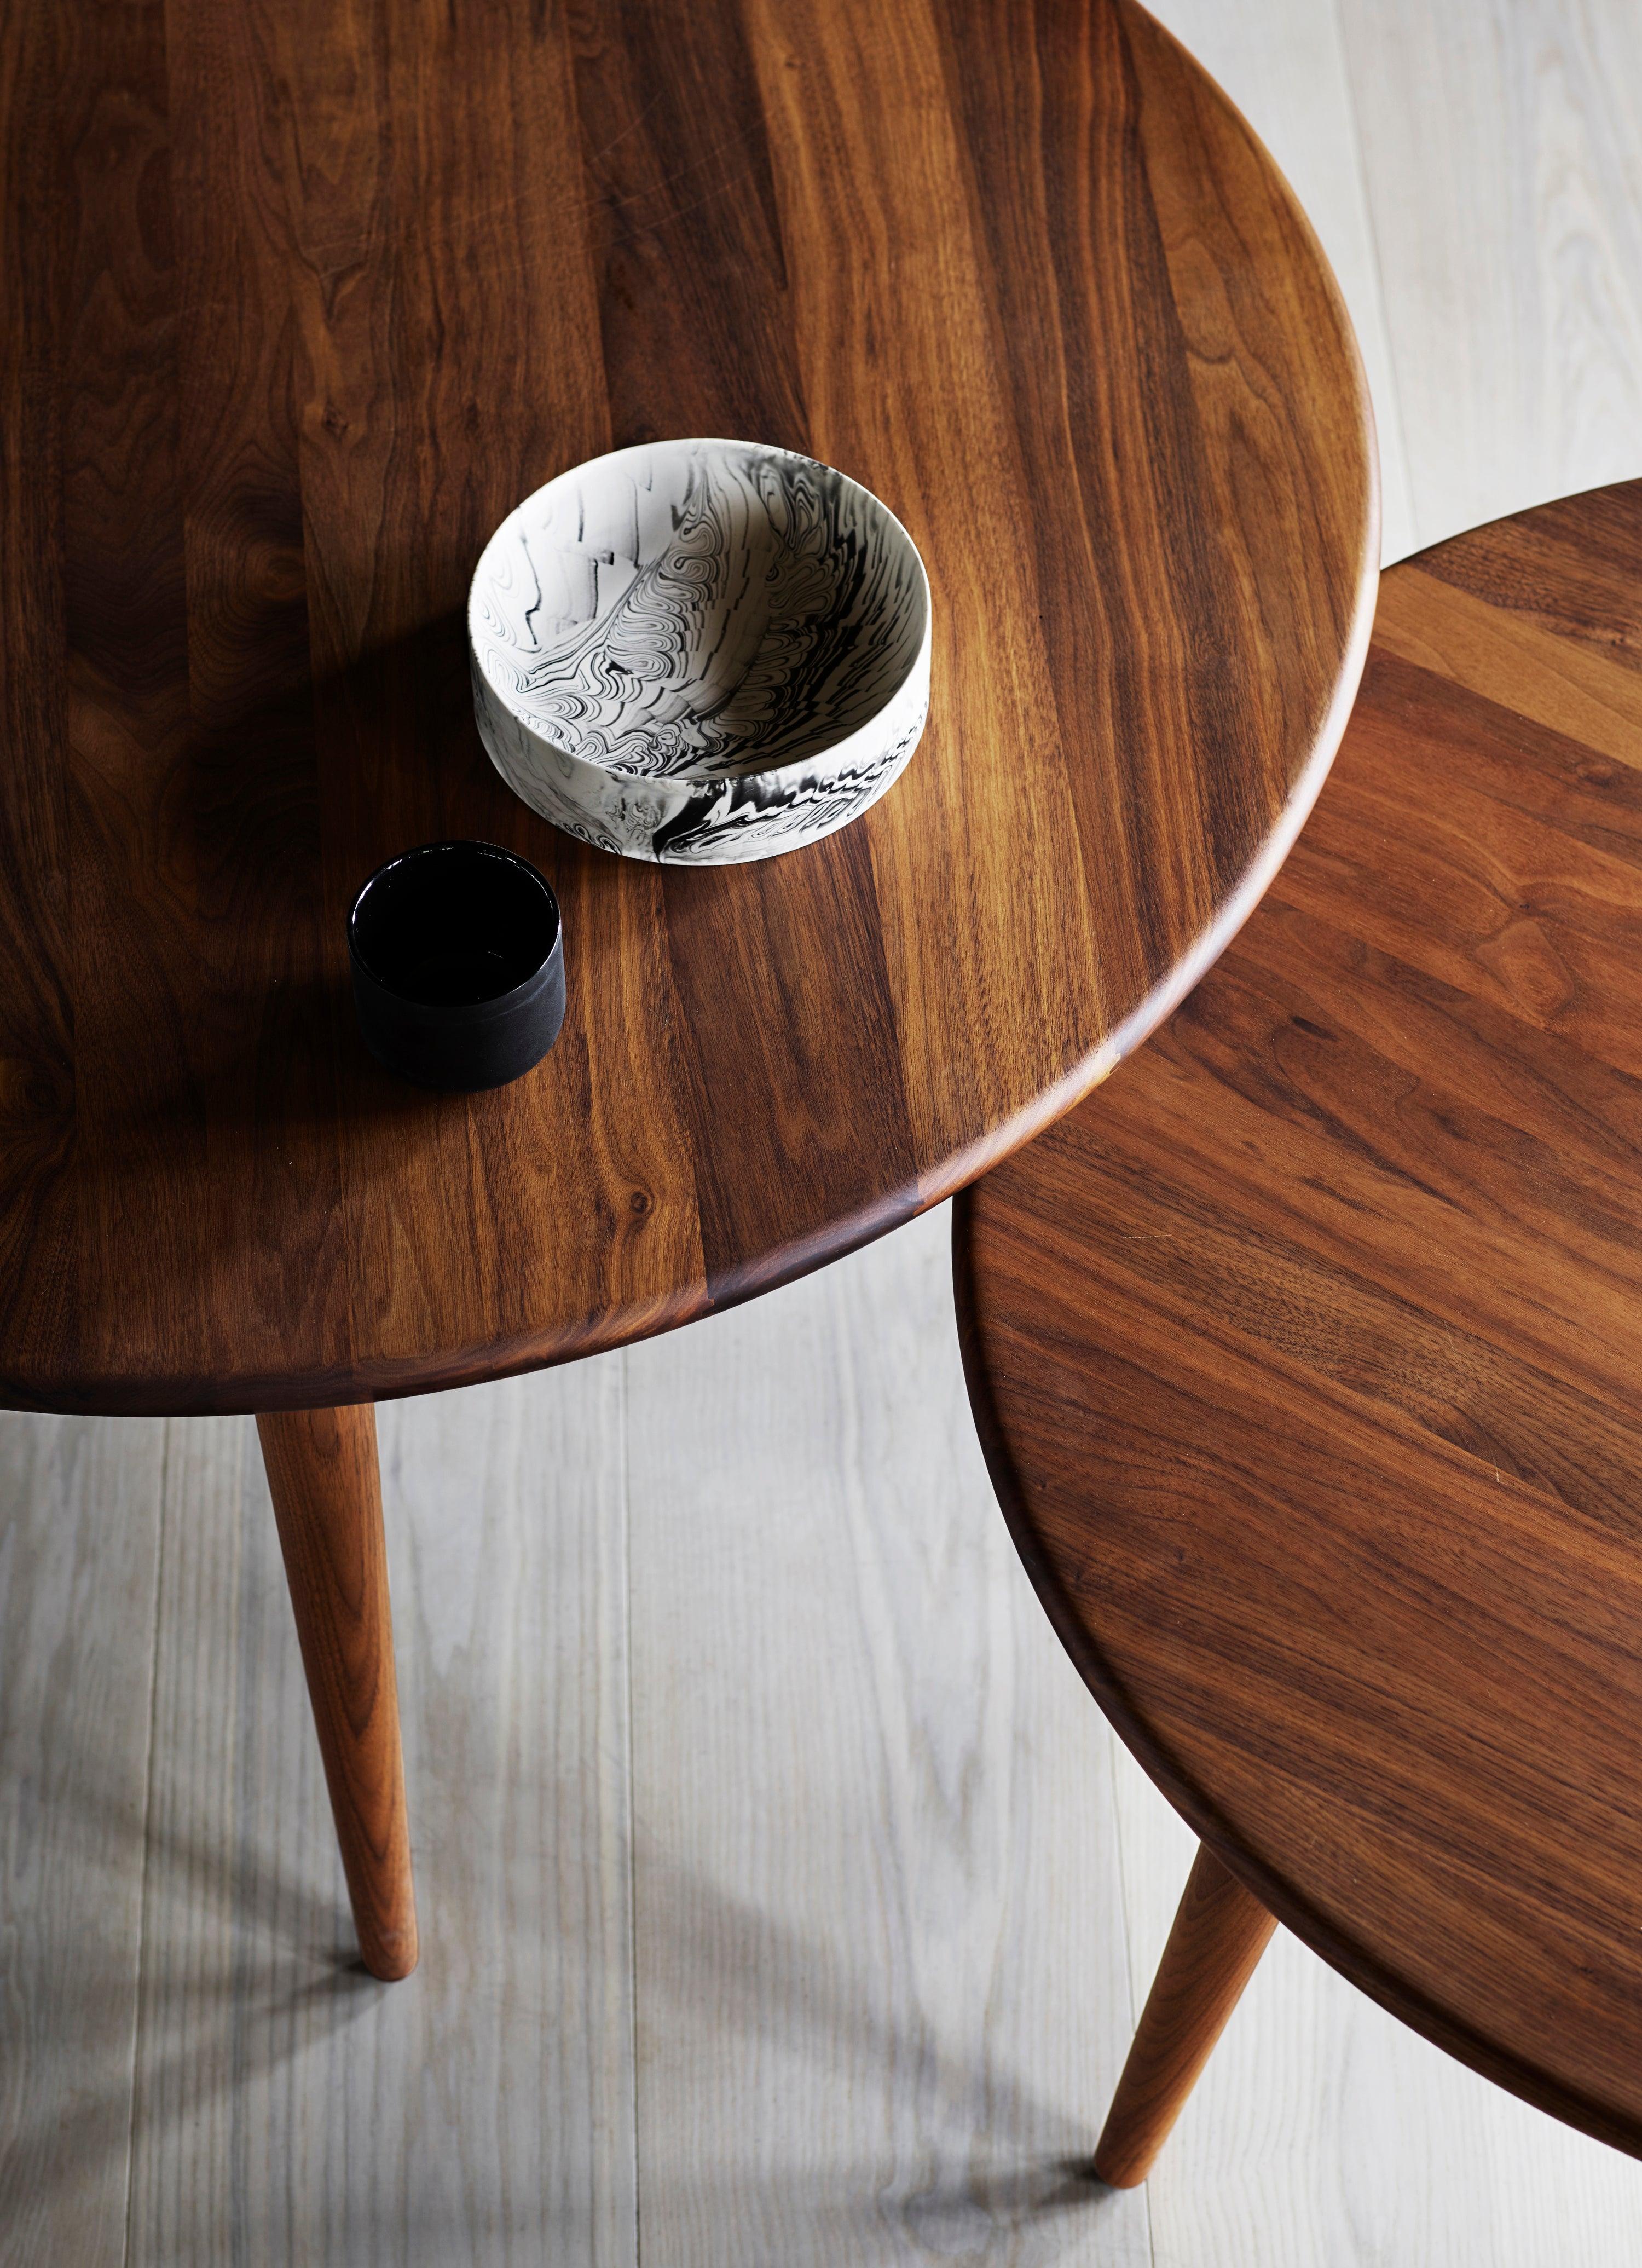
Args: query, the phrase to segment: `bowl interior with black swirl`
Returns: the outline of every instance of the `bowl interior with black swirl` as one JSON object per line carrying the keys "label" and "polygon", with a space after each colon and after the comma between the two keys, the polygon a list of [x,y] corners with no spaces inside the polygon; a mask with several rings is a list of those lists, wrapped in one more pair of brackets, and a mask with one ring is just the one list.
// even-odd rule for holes
{"label": "bowl interior with black swirl", "polygon": [[610,850],[704,863],[769,855],[831,831],[881,794],[911,753],[927,703],[930,630],[929,586],[915,544],[885,504],[846,475],[794,453],[733,440],[657,443],[615,453],[562,475],[515,509],[488,544],[475,578],[469,615],[477,718],[487,747],[509,783],[545,814]]}

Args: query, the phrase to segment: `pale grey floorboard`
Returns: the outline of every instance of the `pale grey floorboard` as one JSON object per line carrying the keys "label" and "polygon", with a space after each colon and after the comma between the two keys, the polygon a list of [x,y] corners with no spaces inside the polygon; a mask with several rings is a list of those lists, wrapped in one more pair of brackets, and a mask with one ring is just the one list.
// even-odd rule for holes
{"label": "pale grey floorboard", "polygon": [[136,2015],[163,1442],[161,1425],[0,1414],[0,2261],[7,2268],[101,2268],[121,2260],[126,2228],[133,2050]]}
{"label": "pale grey floorboard", "polygon": [[1358,335],[1375,411],[1382,479],[1382,556],[1390,562],[1417,548],[1418,538],[1399,397],[1344,44],[1333,0],[1150,0],[1152,11],[1206,68],[1243,112],[1284,172],[1311,220],[1340,284]]}
{"label": "pale grey floorboard", "polygon": [[629,1351],[641,2234],[644,2260],[677,2268],[836,2268],[845,2262],[1147,2263],[1145,2198],[1108,2194],[1080,2175],[1130,2027],[1106,1727],[1045,1628],[998,1518],[968,1418],[953,1324],[946,1208],[824,1273],[670,1340]]}
{"label": "pale grey floorboard", "polygon": [[1381,268],[1421,545],[1550,497],[1642,473],[1642,10],[1631,0],[1339,0]]}
{"label": "pale grey floorboard", "polygon": [[379,1421],[423,1958],[412,1979],[384,1987],[358,1969],[265,1483],[249,1420],[174,1424],[165,1513],[131,2221],[133,2264],[324,2262],[359,2268],[571,2262],[627,2268],[636,2260],[629,1882],[625,1521],[619,1359],[383,1409]]}

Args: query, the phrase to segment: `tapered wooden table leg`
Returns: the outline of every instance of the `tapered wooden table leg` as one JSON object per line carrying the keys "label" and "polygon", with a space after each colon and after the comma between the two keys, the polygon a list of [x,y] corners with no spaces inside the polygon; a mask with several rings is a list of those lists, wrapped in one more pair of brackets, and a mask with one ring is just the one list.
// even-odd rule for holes
{"label": "tapered wooden table leg", "polygon": [[368,1405],[261,1415],[257,1421],[318,1734],[363,1960],[369,1971],[386,1981],[403,1978],[415,1968],[418,1955],[373,1407]]}
{"label": "tapered wooden table leg", "polygon": [[1093,2167],[1101,2178],[1115,2187],[1130,2187],[1144,2181],[1276,1927],[1273,1918],[1204,1846],[1200,1845],[1096,2150]]}

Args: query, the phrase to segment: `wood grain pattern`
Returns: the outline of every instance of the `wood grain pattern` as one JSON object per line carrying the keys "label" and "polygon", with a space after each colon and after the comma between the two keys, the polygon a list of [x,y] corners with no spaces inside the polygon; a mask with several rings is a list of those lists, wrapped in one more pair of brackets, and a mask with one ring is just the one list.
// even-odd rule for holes
{"label": "wood grain pattern", "polygon": [[407,1977],[416,1964],[417,1943],[374,1410],[366,1405],[325,1410],[283,1412],[259,1417],[258,1426],[326,1776],[364,1962],[374,1977],[391,1981]]}
{"label": "wood grain pattern", "polygon": [[1635,1933],[1642,1922],[1630,1728],[1642,1683],[1633,1495],[1642,1432],[1635,1391],[1642,1332],[1634,1297],[1641,1064],[1632,1005],[1642,887],[1642,766],[1519,712],[1503,660],[1487,698],[1446,672],[1444,652],[1475,653],[1477,607],[1499,616],[1492,652],[1529,652],[1528,711],[1559,665],[1579,684],[1602,656],[1622,711],[1642,665],[1642,483],[1560,503],[1461,538],[1386,578],[1379,643],[1329,790],[1261,914],[1155,1047],[1100,1098],[960,1210],[957,1250],[971,1388],[996,1482],[1059,1632],[1140,1757],[1212,1848],[1313,1948],[1438,2043],[1590,2133],[1642,2152]]}
{"label": "wood grain pattern", "polygon": [[632,1601],[637,2125],[644,2255],[678,2268],[974,2260],[1029,2268],[1071,2260],[1152,2268],[1145,2193],[1109,2194],[1088,2176],[1089,2149],[1132,2032],[1106,1725],[1052,1644],[997,1516],[966,1409],[951,1308],[946,1220],[935,1212],[806,1282],[671,1339],[626,1351]]}
{"label": "wood grain pattern", "polygon": [[[618,1391],[622,1357],[379,1412],[419,1890],[431,1932],[413,1986],[384,1992],[360,1978],[254,1428],[188,1419],[165,1429],[167,1520],[158,1661],[144,1619],[114,1605],[76,1660],[55,1649],[38,1563],[4,1587],[5,1753],[30,1772],[76,1742],[64,1784],[109,1763],[99,1695],[157,1684],[130,2241],[133,2263],[362,2261],[368,2268],[631,2260],[635,2178],[644,2183],[650,2256],[712,2264],[820,2259],[881,2259],[875,2214],[927,2193],[950,2257],[1126,2268],[1520,2268],[1642,2262],[1642,2165],[1546,2118],[1434,2049],[1279,1932],[1145,2191],[1011,2217],[1035,2152],[1087,2154],[1132,2022],[1119,1961],[1126,1931],[1137,2010],[1160,1957],[1197,1838],[1108,1731],[1031,1600],[962,1656],[973,1688],[1013,1686],[1018,1731],[983,1776],[927,1770],[917,1735],[887,1750],[859,1727],[880,1687],[835,1669],[889,1621],[910,1724],[948,1673],[952,1632],[1022,1587],[983,1478],[953,1485],[951,1435],[967,1424],[946,1285],[927,1262],[946,1216],[931,1214],[862,1255],[847,1299],[828,1270],[751,1314],[633,1351],[631,1404]],[[81,2059],[113,1998],[110,1981],[43,2018],[18,2098],[19,1978],[71,1979],[85,1911],[16,1876],[0,1956],[0,2102],[22,2102],[29,2148],[0,2170],[0,2263],[121,2260],[120,2187],[54,2105],[86,2102]],[[1310,72],[1319,10],[1227,0],[1190,20],[1172,3],[1160,11],[1247,112],[1312,214],[1376,372],[1348,247],[1329,219],[1346,189],[1306,168],[1307,151],[1352,174],[1351,127]],[[1543,428],[1499,424],[1491,361],[1465,345],[1500,303],[1443,299],[1430,256],[1388,269],[1411,395],[1466,461],[1452,508],[1475,523],[1526,500]],[[77,1616],[117,1588],[153,1428],[111,1426],[98,1454],[59,1456],[62,1420],[9,1418],[0,1552],[84,1525]],[[651,1809],[675,1754],[690,1775],[638,1853],[652,1911],[665,1918],[683,1849],[702,1921],[671,1963],[651,1933],[637,1984],[644,2036],[664,2043],[635,2160],[625,1973],[624,1473],[630,1427],[643,1541],[641,1641],[630,1664]],[[681,1678],[696,1651],[663,1591],[675,1565],[703,1583],[721,1671],[779,1624],[807,1631],[828,1701],[819,1716],[769,1660],[752,1693]],[[1004,1989],[990,1998],[949,1959],[910,1983],[907,1946],[944,1940],[975,1891],[965,1866],[1018,1844]],[[1497,223],[1470,203],[1463,154],[1493,120],[1469,99],[1410,139],[1422,244]],[[1360,9],[1351,97],[1416,108],[1395,8]],[[704,1398],[717,1415],[700,1438],[744,1443],[725,1490],[677,1489],[663,1418]],[[0,511],[34,516],[6,548],[0,608],[25,602],[56,572],[39,495],[0,476]],[[917,1548],[858,1581],[837,1446],[862,1440],[858,1484]],[[807,1756],[828,1800],[780,1813],[780,1845],[738,1834],[751,1776]],[[666,942],[636,898],[596,1028],[620,1046],[641,1029],[637,948]],[[973,2147],[1012,2067],[1035,2106],[997,2151],[1004,2174],[984,2225],[970,2212]],[[829,1870],[858,1813],[850,1776],[884,1759],[873,1796],[906,1863]],[[1491,0],[1445,0],[1440,29],[1485,80],[1503,24]],[[1512,193],[1506,287],[1537,273],[1550,204]],[[136,1912],[144,1862],[135,1801],[101,1899]],[[939,2124],[904,2108],[920,2043],[934,2036],[949,2093]],[[796,1927],[816,1951],[792,1967],[772,1955],[739,1998],[737,1953]],[[45,231],[0,232],[0,276],[56,258]],[[766,1317],[806,1365],[801,1389],[767,1373]],[[121,2046],[99,2116],[115,2135],[131,2122]],[[887,2007],[894,2023],[894,2088],[861,2026]],[[0,671],[0,699],[54,702],[62,688]],[[1607,410],[1596,387],[1569,397],[1568,442]],[[1633,100],[1642,53],[1609,53],[1616,102]],[[33,350],[0,354],[0,387],[40,379]],[[58,128],[44,107],[22,120],[52,166]],[[1390,535],[1393,475],[1387,403],[1375,386]],[[485,258],[504,261],[508,192],[498,190]],[[855,1977],[860,1992],[817,2000],[816,1971]],[[747,1547],[772,1508],[792,1549]],[[904,1896],[902,1933],[885,1927],[884,1882]],[[61,1675],[23,1673],[37,1637]],[[805,1415],[795,1458],[787,1434],[790,1389]],[[13,128],[0,160],[15,166],[32,137]],[[49,394],[36,389],[36,436],[55,423]],[[0,452],[34,446],[8,416]],[[549,381],[587,358],[579,332]],[[966,1861],[949,1839],[959,1785]],[[0,1020],[28,997],[6,978]],[[106,2254],[88,2216],[109,2204]]]}
{"label": "wood grain pattern", "polygon": [[131,2061],[136,2020],[144,1898],[144,1822],[149,1764],[164,1427],[10,1417],[0,1420],[0,2260],[8,2268],[48,2268],[56,2261],[114,2262],[121,2258],[129,2167]]}
{"label": "wood grain pattern", "polygon": [[[1403,66],[1378,9],[1365,34],[1373,46],[1372,66],[1348,70],[1339,0],[1157,0],[1152,11],[1241,108],[1278,163],[1315,230],[1347,306],[1363,356],[1373,409],[1382,483],[1382,564],[1403,558],[1420,546],[1406,440],[1388,327],[1381,259],[1361,163],[1357,106],[1401,77]],[[1424,299],[1417,278],[1403,268],[1396,274],[1398,311],[1405,345],[1420,356],[1421,375],[1447,364],[1447,311]],[[1469,526],[1528,500],[1498,486],[1511,459],[1477,482],[1477,500],[1465,524]],[[1461,37],[1486,38],[1481,11],[1469,0],[1464,9],[1446,9],[1446,21]],[[1447,136],[1425,135],[1411,153],[1416,163],[1438,158]]]}
{"label": "wood grain pattern", "polygon": [[1200,1845],[1094,2154],[1094,2171],[1117,2189],[1144,2182],[1263,1953],[1276,1925],[1272,1917],[1207,1848]]}
{"label": "wood grain pattern", "polygon": [[1493,516],[1636,474],[1642,408],[1642,89],[1633,0],[1476,0],[1433,9],[1419,0],[1336,0],[1350,71],[1420,544],[1427,546]]}
{"label": "wood grain pattern", "polygon": [[[1630,2268],[1642,2257],[1642,2164],[1559,2123],[1460,2064],[1347,1982],[1287,1930],[1277,1931],[1144,2189],[1158,2268],[1193,2268],[1204,2262],[1309,2268],[1417,2259],[1435,2268],[1537,2268],[1565,2257]],[[1136,2007],[1143,2004],[1198,1840],[1119,1742],[1113,1767]]]}
{"label": "wood grain pattern", "polygon": [[417,1889],[430,1927],[414,1980],[385,1989],[360,1972],[254,1428],[239,1420],[180,1421],[171,1429],[158,1638],[141,2019],[136,2042],[129,2251],[74,2256],[160,2268],[180,2261],[349,2262],[363,2268],[448,2268],[453,2259],[526,2268],[546,2260],[633,2268],[637,2256],[622,1379],[619,1356],[537,1378],[394,1405],[380,1415],[381,1459],[401,1658],[401,1697],[407,1758],[414,1779]]}
{"label": "wood grain pattern", "polygon": [[[4,615],[11,721],[0,930],[26,936],[0,1126],[0,1399],[121,1410],[263,1410],[375,1398],[576,1356],[703,1313],[833,1256],[943,1195],[1071,1101],[1162,1014],[1256,896],[1325,770],[1360,666],[1379,544],[1367,406],[1344,311],[1307,225],[1237,114],[1133,0],[1045,0],[1035,11],[833,0],[799,16],[764,5],[541,7],[522,23],[497,0],[218,9],[178,0],[123,11],[114,40],[35,11],[6,77],[11,238],[44,227],[55,254],[11,253],[5,289],[31,342],[17,532],[48,538]],[[938,624],[936,713],[912,768],[881,807],[833,843],[750,873],[653,875],[561,838],[499,785],[471,728],[459,608],[484,535],[532,486],[610,444],[692,429],[789,442],[840,462],[903,515],[931,567]],[[387,852],[440,833],[491,836],[534,857],[564,901],[571,1001],[565,1034],[546,1065],[504,1094],[432,1098],[397,1086],[363,1055],[346,997],[342,916],[353,887]]]}

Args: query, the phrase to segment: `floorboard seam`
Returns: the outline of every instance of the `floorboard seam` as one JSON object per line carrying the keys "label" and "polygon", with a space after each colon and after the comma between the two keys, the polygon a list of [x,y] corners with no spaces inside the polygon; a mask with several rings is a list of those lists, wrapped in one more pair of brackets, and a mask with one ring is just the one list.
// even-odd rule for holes
{"label": "floorboard seam", "polygon": [[626,1701],[625,1746],[625,1789],[627,1869],[629,1882],[628,1918],[633,2213],[632,2253],[635,2268],[641,2268],[643,2250],[639,2119],[638,1991],[637,1851],[635,1806],[636,1762],[631,1542],[632,1510],[628,1436],[630,1386],[628,1354],[623,1349],[619,1367],[621,1416],[618,1435],[621,1462],[622,1618]]}
{"label": "floorboard seam", "polygon": [[[1116,1845],[1119,1903],[1124,1940],[1123,1970],[1130,2008],[1129,2031],[1131,2039],[1138,2022],[1138,1998],[1133,1971],[1134,1933],[1128,1872],[1124,1859],[1121,1805],[1117,1802],[1115,1778],[1116,1734],[1107,1727],[1108,1760],[1108,1780],[1112,1794],[1111,1815],[1114,1837]],[[1148,2257],[1157,2268],[1156,2240],[1151,2211],[1150,2179],[1141,2185]],[[1091,2139],[1091,2160],[1096,2144]]]}
{"label": "floorboard seam", "polygon": [[138,1912],[138,1952],[132,2024],[122,2268],[131,2268],[139,2066],[143,2031],[148,1950],[151,1833],[158,1696],[158,1652],[164,1591],[164,1562],[167,1527],[166,1512],[173,1430],[179,1420],[166,1419],[159,1474],[152,1608],[150,1624],[150,1690],[147,1743],[144,1764],[142,1869]]}
{"label": "floorboard seam", "polygon": [[[1380,233],[1373,203],[1349,43],[1337,0],[1331,0],[1330,10],[1346,102],[1350,115],[1355,173],[1373,264],[1380,328],[1393,395],[1384,417],[1380,403],[1373,403],[1379,462],[1382,528],[1386,513],[1386,450],[1379,440],[1381,423],[1395,426],[1395,456],[1401,476],[1402,498],[1410,515],[1413,552],[1396,556],[1414,556],[1425,544],[1403,413],[1398,346],[1392,325]],[[1381,567],[1389,567],[1395,561],[1385,556],[1382,538]]]}

